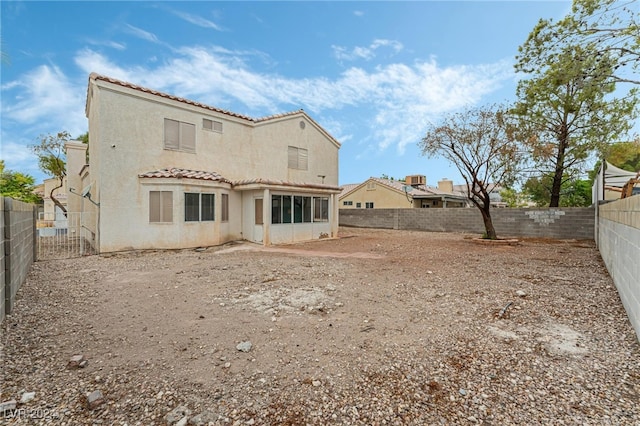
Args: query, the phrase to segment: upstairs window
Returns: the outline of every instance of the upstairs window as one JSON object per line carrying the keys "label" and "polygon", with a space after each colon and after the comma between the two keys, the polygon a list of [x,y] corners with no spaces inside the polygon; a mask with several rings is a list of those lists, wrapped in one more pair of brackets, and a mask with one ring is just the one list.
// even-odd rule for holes
{"label": "upstairs window", "polygon": [[209,119],[203,119],[203,129],[217,132],[222,133],[223,129],[223,124],[222,122]]}
{"label": "upstairs window", "polygon": [[374,207],[374,203],[372,202],[366,202],[365,204],[365,208],[369,209],[373,209]]}
{"label": "upstairs window", "polygon": [[192,124],[164,118],[164,148],[170,150],[176,150],[196,153],[195,152],[195,125]]}
{"label": "upstairs window", "polygon": [[308,170],[308,150],[291,146],[288,146],[288,168],[293,169]]}

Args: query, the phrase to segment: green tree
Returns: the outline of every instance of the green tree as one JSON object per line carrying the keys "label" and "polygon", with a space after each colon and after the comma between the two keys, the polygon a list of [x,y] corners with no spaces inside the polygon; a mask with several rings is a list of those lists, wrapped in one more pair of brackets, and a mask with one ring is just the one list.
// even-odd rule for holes
{"label": "green tree", "polygon": [[[615,166],[627,171],[636,172],[640,171],[640,139],[636,139],[635,141],[627,142],[621,142],[615,143],[609,146],[603,156],[607,161]],[[602,161],[598,160],[595,164],[594,168],[589,172],[589,182],[592,184],[600,169]]]}
{"label": "green tree", "polygon": [[605,157],[610,163],[622,169],[633,172],[640,171],[640,139],[632,142],[622,142],[611,145],[606,154]]}
{"label": "green tree", "polygon": [[505,187],[499,193],[501,198],[507,205],[507,207],[513,208],[522,207],[526,206],[526,202],[523,198],[523,194],[514,189],[515,188]]}
{"label": "green tree", "polygon": [[[80,141],[86,145],[88,146],[89,144],[89,134],[87,131],[76,138],[76,140]],[[87,165],[89,162],[89,151],[87,148],[86,153],[86,159]]]}
{"label": "green tree", "polygon": [[[587,162],[593,154],[603,152],[606,148],[608,141],[615,140],[628,131],[637,113],[636,109],[637,99],[632,94],[624,99],[611,99],[616,84],[607,77],[611,73],[615,63],[606,53],[599,54],[590,46],[574,46],[566,45],[554,55],[541,54],[548,60],[543,67],[534,71],[531,78],[519,82],[517,90],[518,101],[511,112],[519,118],[520,137],[530,155],[533,168],[539,176],[551,174],[552,179],[549,207],[559,207],[562,185],[582,174]],[[522,53],[529,57],[535,53],[524,49]],[[593,74],[592,69],[600,70]]]}
{"label": "green tree", "polygon": [[497,239],[490,212],[490,189],[507,181],[515,174],[521,161],[520,151],[514,138],[513,128],[507,120],[508,116],[499,107],[484,107],[480,108],[471,108],[459,113],[447,115],[439,125],[431,125],[419,144],[423,154],[432,157],[438,156],[446,159],[456,167],[466,182],[467,195],[471,201],[479,210],[483,219],[486,238]]}
{"label": "green tree", "polygon": [[[559,21],[541,19],[535,27],[524,44],[518,50],[516,70],[532,74],[535,70],[545,67],[550,63],[558,61],[563,57],[563,49],[567,46],[581,46],[597,55],[606,57],[613,61],[613,65],[604,76],[607,82],[624,82],[636,85],[640,84],[637,71],[640,66],[640,30],[637,0],[574,0],[571,13]],[[584,69],[593,76],[603,72],[596,67]]]}
{"label": "green tree", "polygon": [[38,195],[34,193],[35,187],[35,179],[30,175],[5,169],[5,164],[4,160],[0,160],[0,195],[29,203],[37,203],[41,201],[41,199]]}
{"label": "green tree", "polygon": [[[590,180],[574,179],[567,178],[563,180],[560,197],[559,207],[585,207],[590,206],[592,201],[591,184]],[[527,180],[523,186],[523,193],[533,202],[538,206],[544,206],[549,205],[552,191],[553,176],[549,174],[538,177],[532,177]]]}
{"label": "green tree", "polygon": [[66,142],[70,139],[70,134],[66,131],[62,131],[54,135],[49,134],[40,136],[40,143],[30,147],[38,158],[40,169],[52,177],[58,179],[58,185],[51,189],[49,196],[52,201],[66,216],[68,212],[62,203],[53,195],[55,191],[63,186],[66,175],[66,158],[64,146]]}

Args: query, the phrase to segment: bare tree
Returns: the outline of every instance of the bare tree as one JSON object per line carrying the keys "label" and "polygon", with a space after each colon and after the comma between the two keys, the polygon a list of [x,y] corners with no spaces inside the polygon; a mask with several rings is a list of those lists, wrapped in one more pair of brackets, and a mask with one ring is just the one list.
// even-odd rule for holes
{"label": "bare tree", "polygon": [[446,116],[439,125],[431,125],[427,130],[426,134],[419,144],[423,154],[432,157],[441,157],[446,159],[456,167],[466,182],[467,195],[473,204],[480,210],[485,228],[485,238],[497,239],[490,212],[490,193],[492,188],[505,183],[513,177],[521,162],[521,154],[515,139],[513,130],[504,111],[496,106],[470,108],[464,111]]}

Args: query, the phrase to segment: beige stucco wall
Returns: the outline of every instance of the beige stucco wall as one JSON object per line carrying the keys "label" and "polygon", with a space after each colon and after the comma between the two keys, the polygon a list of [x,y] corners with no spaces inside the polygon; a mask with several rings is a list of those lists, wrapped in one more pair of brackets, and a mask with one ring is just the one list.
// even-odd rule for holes
{"label": "beige stucco wall", "polygon": [[[81,171],[86,162],[86,158],[87,146],[81,142],[77,141],[68,141],[65,145],[66,158],[67,162],[67,185],[68,189],[67,208],[68,212],[82,212],[82,199],[81,195],[83,189]],[[73,187],[73,191],[69,190]]]}
{"label": "beige stucco wall", "polygon": [[[339,209],[349,209],[366,208],[366,202],[374,202],[374,208],[423,208],[423,204],[429,206],[429,208],[444,208],[444,203],[442,199],[414,199],[403,192],[371,180],[367,180],[363,184],[341,198],[339,204]],[[465,203],[461,201],[453,201],[449,200],[445,203],[447,208],[460,207],[466,207]],[[345,203],[352,202],[351,206]],[[361,207],[357,207],[358,203],[360,203]]]}
{"label": "beige stucco wall", "polygon": [[[125,95],[109,90],[109,83],[98,81],[97,85],[104,86],[100,91],[99,105],[92,104],[92,108],[98,107],[101,111],[100,118],[101,128],[99,160],[102,177],[105,169],[135,170],[140,173],[165,167],[169,164],[173,167],[217,172],[231,181],[250,178],[262,178],[301,182],[323,182],[317,175],[326,175],[325,184],[338,185],[338,146],[330,142],[302,113],[260,123],[254,125],[244,120],[165,98],[161,98],[132,89],[118,87]],[[165,118],[191,123],[196,125],[196,153],[165,150],[163,146]],[[309,171],[287,169],[287,147],[290,145],[309,149]],[[202,118],[212,119],[224,123],[222,133],[202,129]],[[300,128],[300,121],[306,121],[305,129]]]}
{"label": "beige stucco wall", "polygon": [[[340,209],[357,208],[357,203],[361,203],[361,208],[365,208],[367,202],[374,202],[374,208],[413,208],[413,201],[409,201],[406,194],[392,189],[375,182],[366,182],[363,185],[355,189],[344,197],[340,199]],[[347,202],[351,201],[353,205],[345,205],[345,201]]]}
{"label": "beige stucco wall", "polygon": [[[91,178],[94,183],[93,199],[100,204],[98,219],[100,226],[100,252],[154,247],[167,248],[214,245],[235,239],[247,238],[247,213],[242,210],[243,196],[231,189],[230,185],[192,179],[182,179],[185,186],[176,185],[176,179],[139,179],[138,174],[170,167],[215,172],[232,181],[258,178],[293,182],[322,183],[321,175],[325,176],[323,183],[338,186],[338,144],[333,141],[303,113],[290,115],[258,123],[99,80],[91,81],[89,91],[90,101],[87,113],[89,119]],[[185,191],[204,191],[214,190],[216,195],[216,218],[219,218],[220,196],[223,192],[230,194],[229,222],[222,225],[218,219],[213,223],[185,223],[183,216],[183,195]],[[195,153],[164,149],[164,118],[195,124],[196,131]],[[148,220],[149,192],[151,190],[174,190],[174,225],[150,224]],[[308,171],[288,169],[288,145],[309,150]],[[217,132],[204,129],[202,123],[205,118],[223,123],[223,132]]]}
{"label": "beige stucco wall", "polygon": [[[55,205],[50,197],[51,190],[59,185],[60,181],[56,178],[50,178],[45,180],[44,181],[44,195],[43,199],[44,215],[40,219],[51,221],[56,220],[55,213]],[[63,186],[54,191],[54,196],[62,205],[66,207],[68,198],[67,191],[67,180],[66,176],[63,180]]]}
{"label": "beige stucco wall", "polygon": [[[292,182],[321,183],[338,186],[338,146],[328,141],[327,137],[310,121],[305,117],[301,115],[273,120],[258,124],[255,129],[251,146],[247,144],[249,151],[244,153],[254,158],[253,173],[257,176],[263,177],[268,176],[277,179]],[[287,151],[288,146],[308,149],[308,170],[289,169]]]}
{"label": "beige stucco wall", "polygon": [[[239,196],[229,190],[230,185],[187,179],[177,183],[175,179],[142,179],[129,205],[120,207],[105,204],[101,202],[100,213],[101,231],[101,251],[106,251],[157,248],[164,249],[218,245],[228,241],[240,239],[240,220],[232,220],[232,214],[228,223],[221,222],[221,194],[229,194],[229,211],[238,210]],[[184,222],[184,192],[215,194],[214,221],[194,222]],[[173,195],[173,221],[169,223],[149,223],[149,191],[171,191]],[[106,228],[112,232],[105,232]]]}

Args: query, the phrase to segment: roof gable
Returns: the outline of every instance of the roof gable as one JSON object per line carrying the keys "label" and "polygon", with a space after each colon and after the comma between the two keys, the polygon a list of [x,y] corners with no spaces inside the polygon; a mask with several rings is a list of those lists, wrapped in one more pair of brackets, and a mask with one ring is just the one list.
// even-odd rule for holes
{"label": "roof gable", "polygon": [[375,183],[380,185],[385,189],[402,194],[406,194],[413,198],[429,198],[446,196],[447,197],[466,199],[466,195],[455,191],[452,193],[441,191],[436,188],[424,185],[414,186],[406,185],[404,181],[386,179],[374,177],[371,177],[361,184],[357,184],[342,193],[341,198],[351,194],[362,188],[366,187],[370,183]]}

